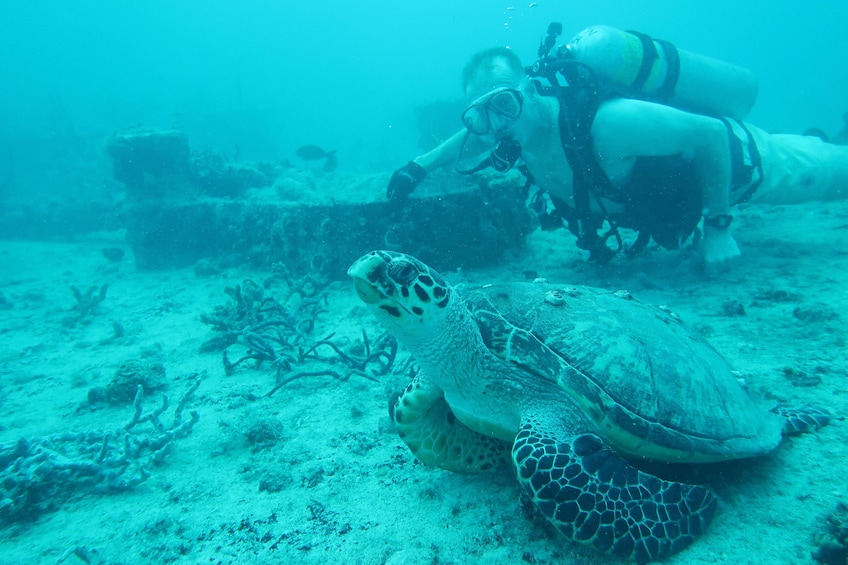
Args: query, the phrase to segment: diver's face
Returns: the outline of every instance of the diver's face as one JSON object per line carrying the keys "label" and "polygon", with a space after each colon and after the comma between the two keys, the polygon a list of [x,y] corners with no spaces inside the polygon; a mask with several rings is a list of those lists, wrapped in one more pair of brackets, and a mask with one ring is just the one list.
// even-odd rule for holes
{"label": "diver's face", "polygon": [[481,73],[468,83],[465,93],[468,106],[462,116],[463,123],[470,132],[479,136],[500,139],[509,133],[510,125],[520,117],[523,100],[523,95],[518,89],[521,80],[521,76],[516,76],[505,59],[499,58],[493,61],[491,66],[485,73]]}
{"label": "diver's face", "polygon": [[468,131],[477,136],[496,135],[501,132],[520,117],[523,104],[523,95],[519,90],[506,86],[499,86],[472,101],[461,115],[461,120]]}

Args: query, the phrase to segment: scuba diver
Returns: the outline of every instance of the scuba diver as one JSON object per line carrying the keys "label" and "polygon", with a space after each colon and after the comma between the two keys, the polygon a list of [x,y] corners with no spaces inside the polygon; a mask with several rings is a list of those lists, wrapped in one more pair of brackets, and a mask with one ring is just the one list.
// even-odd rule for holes
{"label": "scuba diver", "polygon": [[[539,60],[526,69],[510,48],[492,48],[475,54],[464,68],[462,80],[467,106],[461,117],[464,129],[393,173],[386,193],[390,201],[402,202],[431,171],[454,162],[459,173],[471,173],[490,167],[502,172],[518,165],[536,191],[530,201],[543,230],[565,226],[577,237],[577,245],[589,253],[589,260],[604,264],[621,251],[635,256],[652,240],[666,249],[675,249],[701,226],[700,251],[710,272],[741,254],[731,232],[731,207],[745,201],[780,204],[848,197],[848,147],[827,143],[815,136],[770,134],[741,120],[756,100],[757,80],[745,69],[678,49],[668,42],[599,25],[585,30],[565,46],[556,46],[562,27],[554,22],[539,48]],[[637,230],[637,240],[625,248],[618,228]]]}

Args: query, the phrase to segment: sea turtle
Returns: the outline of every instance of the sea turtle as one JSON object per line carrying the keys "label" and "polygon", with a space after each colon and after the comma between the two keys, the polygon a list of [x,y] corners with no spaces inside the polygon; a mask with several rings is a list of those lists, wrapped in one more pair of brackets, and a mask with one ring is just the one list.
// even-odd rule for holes
{"label": "sea turtle", "polygon": [[679,463],[714,462],[762,455],[776,447],[782,434],[817,428],[829,422],[826,412],[814,409],[775,412],[747,395],[725,359],[670,311],[639,302],[629,292],[542,283],[504,283],[458,292],[436,272],[408,254],[375,250],[356,261],[348,270],[360,298],[388,330],[411,352],[421,369],[390,408],[401,438],[423,463],[454,471],[481,472],[510,460],[521,485],[538,510],[566,536],[604,551],[643,563],[668,556],[688,546],[710,523],[716,507],[716,497],[707,487],[660,479],[631,465],[637,459]]}

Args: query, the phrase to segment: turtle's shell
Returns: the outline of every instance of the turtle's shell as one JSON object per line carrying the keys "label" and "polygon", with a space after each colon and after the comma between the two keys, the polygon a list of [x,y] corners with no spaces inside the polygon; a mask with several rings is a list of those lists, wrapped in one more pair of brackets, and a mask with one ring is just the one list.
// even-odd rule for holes
{"label": "turtle's shell", "polygon": [[496,284],[464,293],[468,308],[476,320],[486,346],[495,356],[526,371],[529,377],[565,390],[598,426],[598,431],[621,452],[659,460],[689,462],[726,460],[758,455],[771,450],[780,440],[781,420],[760,403],[753,401],[739,383],[727,361],[699,335],[668,310],[641,303],[625,291],[614,292],[583,286],[566,287],[535,283]]}

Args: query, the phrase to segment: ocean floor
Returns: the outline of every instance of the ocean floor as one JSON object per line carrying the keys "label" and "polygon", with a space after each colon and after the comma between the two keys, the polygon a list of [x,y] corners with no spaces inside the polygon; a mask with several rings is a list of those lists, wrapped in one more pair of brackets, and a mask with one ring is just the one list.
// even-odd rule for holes
{"label": "ocean floor", "polygon": [[[107,234],[73,242],[0,242],[0,465],[8,479],[16,445],[43,446],[55,455],[53,466],[43,460],[20,472],[31,482],[29,507],[12,509],[0,500],[0,564],[43,563],[260,563],[443,564],[608,563],[617,561],[566,541],[532,514],[510,472],[463,476],[419,464],[394,432],[387,411],[389,396],[406,383],[410,359],[401,349],[391,371],[382,371],[381,358],[356,372],[344,361],[365,357],[364,329],[371,348],[386,347],[380,328],[360,304],[348,280],[325,284],[309,278],[234,268],[202,277],[192,269],[139,273],[130,254],[114,263],[103,256],[103,247],[127,248],[119,236]],[[848,202],[779,207],[758,207],[737,211],[734,228],[744,255],[729,272],[710,278],[699,272],[692,252],[651,250],[636,260],[618,259],[604,268],[583,263],[568,233],[534,233],[523,253],[487,270],[443,273],[451,282],[481,283],[544,277],[551,281],[629,290],[643,301],[668,307],[703,334],[741,372],[752,392],[791,404],[820,404],[835,415],[832,424],[818,432],[790,438],[766,458],[695,468],[688,475],[709,485],[720,498],[718,515],[705,535],[666,563],[810,564],[827,516],[848,499],[848,446],[844,418],[848,401],[848,330]],[[218,335],[208,317],[221,319],[236,302],[224,289],[236,286],[272,297],[293,316],[300,351],[292,364],[246,361],[226,372],[221,349],[206,343]],[[149,386],[142,398],[118,381],[129,372],[143,374]],[[231,334],[227,359],[237,361],[249,336]],[[277,384],[276,367],[281,377],[307,373],[269,393]],[[98,478],[94,469],[111,461],[111,476]],[[170,402],[160,413],[163,392]]]}

